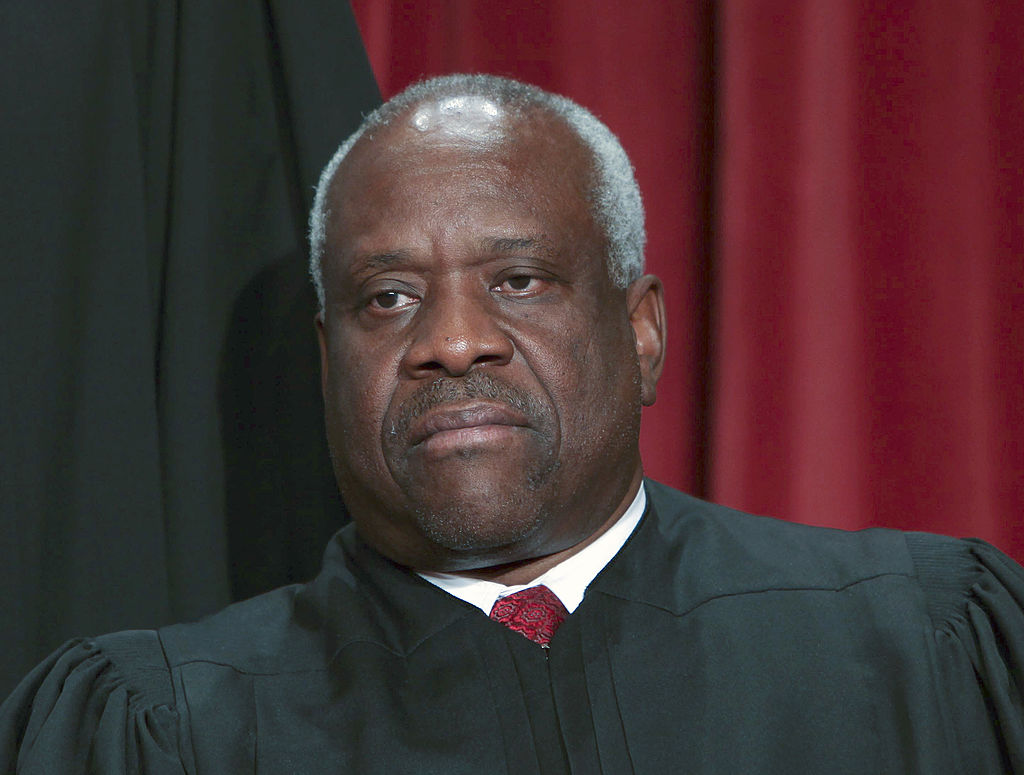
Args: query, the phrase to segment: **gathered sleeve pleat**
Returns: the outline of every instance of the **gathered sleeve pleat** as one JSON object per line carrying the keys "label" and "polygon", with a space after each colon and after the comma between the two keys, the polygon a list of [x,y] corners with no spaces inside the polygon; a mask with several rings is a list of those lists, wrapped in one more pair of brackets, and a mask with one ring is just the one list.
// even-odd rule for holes
{"label": "gathered sleeve pleat", "polygon": [[938,699],[943,705],[960,763],[961,772],[1011,772],[1024,774],[1024,568],[993,547],[976,539],[957,541],[907,537],[934,623]]}
{"label": "gathered sleeve pleat", "polygon": [[95,640],[68,642],[33,670],[0,707],[0,771],[20,775],[66,774],[101,775],[181,775],[185,772],[178,749],[178,719],[170,677],[156,634],[150,631],[125,632]]}

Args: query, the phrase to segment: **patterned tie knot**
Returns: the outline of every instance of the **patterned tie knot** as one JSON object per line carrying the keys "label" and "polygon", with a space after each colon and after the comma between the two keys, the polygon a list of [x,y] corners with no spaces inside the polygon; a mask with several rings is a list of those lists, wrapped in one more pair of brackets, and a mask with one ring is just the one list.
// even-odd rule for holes
{"label": "patterned tie knot", "polygon": [[531,640],[546,647],[554,633],[568,615],[567,610],[556,595],[544,585],[538,585],[506,596],[497,600],[491,610],[490,618],[501,623]]}

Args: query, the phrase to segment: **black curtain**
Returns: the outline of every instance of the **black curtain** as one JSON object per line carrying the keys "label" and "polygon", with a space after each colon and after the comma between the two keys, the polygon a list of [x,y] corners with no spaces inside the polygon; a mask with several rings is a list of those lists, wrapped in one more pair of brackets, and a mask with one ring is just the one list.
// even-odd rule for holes
{"label": "black curtain", "polygon": [[236,598],[313,574],[326,538],[345,519],[331,479],[322,429],[311,293],[305,271],[305,217],[319,170],[335,148],[379,98],[348,4],[345,0],[97,1],[86,3],[8,0],[0,4],[0,112],[3,279],[0,303],[0,566],[2,570],[0,693],[5,695],[28,668],[67,637],[196,618]]}

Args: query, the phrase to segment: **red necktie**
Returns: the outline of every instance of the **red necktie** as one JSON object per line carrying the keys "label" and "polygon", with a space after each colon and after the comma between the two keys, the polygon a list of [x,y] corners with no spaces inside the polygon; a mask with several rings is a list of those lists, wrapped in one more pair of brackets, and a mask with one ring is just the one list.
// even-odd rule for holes
{"label": "red necktie", "polygon": [[568,615],[567,610],[556,595],[544,585],[538,585],[509,595],[497,600],[491,610],[490,618],[501,623],[542,646],[547,646],[555,631]]}

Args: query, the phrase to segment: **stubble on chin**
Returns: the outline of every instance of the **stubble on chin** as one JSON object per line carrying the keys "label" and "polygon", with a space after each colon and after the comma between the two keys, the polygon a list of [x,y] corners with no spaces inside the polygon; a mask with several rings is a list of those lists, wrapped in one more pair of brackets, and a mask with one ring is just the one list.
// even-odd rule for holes
{"label": "stubble on chin", "polygon": [[558,461],[545,461],[534,470],[525,472],[518,487],[508,489],[498,496],[475,499],[462,492],[444,493],[435,491],[417,502],[415,509],[415,520],[420,530],[433,544],[453,552],[472,554],[497,550],[527,543],[540,527],[549,522],[549,512],[552,507],[543,496],[546,486],[558,468]]}

